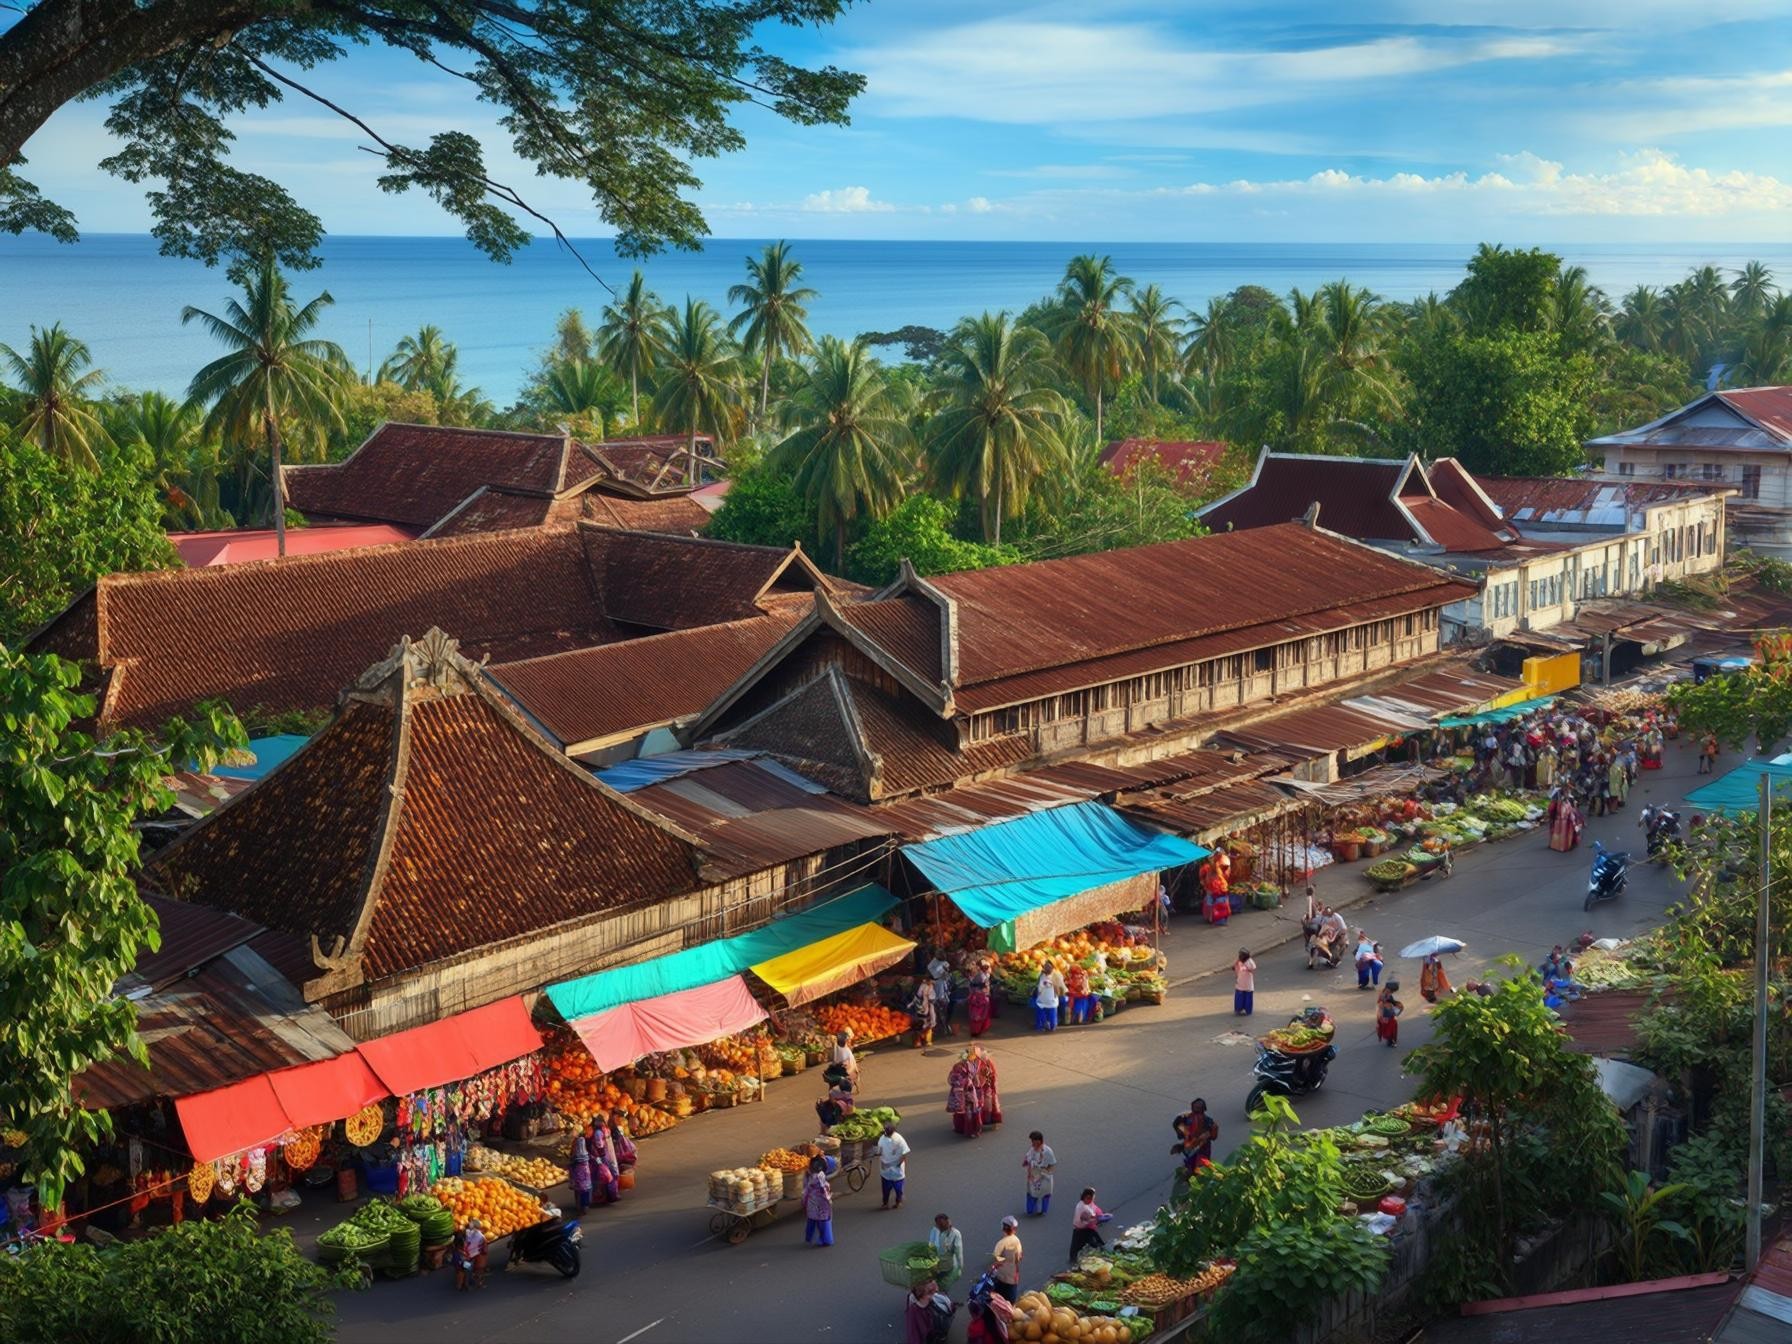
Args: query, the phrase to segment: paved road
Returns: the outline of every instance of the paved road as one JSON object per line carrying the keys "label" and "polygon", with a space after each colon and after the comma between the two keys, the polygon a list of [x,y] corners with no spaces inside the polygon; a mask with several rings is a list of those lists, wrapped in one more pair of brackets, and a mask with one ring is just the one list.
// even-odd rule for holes
{"label": "paved road", "polygon": [[[763,1104],[708,1115],[641,1144],[640,1186],[623,1204],[589,1215],[583,1275],[568,1283],[538,1268],[494,1278],[480,1294],[457,1295],[439,1273],[341,1298],[340,1338],[346,1341],[584,1341],[695,1344],[700,1341],[879,1341],[900,1339],[901,1291],[880,1282],[875,1256],[885,1246],[924,1236],[933,1212],[947,1211],[963,1229],[973,1264],[996,1240],[1002,1215],[1023,1210],[1020,1159],[1028,1129],[1041,1128],[1059,1156],[1058,1197],[1048,1218],[1023,1221],[1027,1280],[1036,1284],[1064,1261],[1076,1191],[1091,1183],[1120,1226],[1147,1219],[1168,1191],[1170,1119],[1195,1093],[1205,1096],[1222,1127],[1222,1154],[1245,1134],[1242,1111],[1254,1055],[1231,1013],[1230,961],[1240,943],[1260,948],[1255,1030],[1285,1019],[1312,1001],[1326,1004],[1337,1019],[1339,1056],[1323,1092],[1299,1105],[1303,1121],[1318,1125],[1349,1122],[1370,1106],[1389,1106],[1411,1094],[1399,1060],[1431,1030],[1410,964],[1400,1050],[1377,1046],[1368,992],[1358,993],[1353,972],[1308,972],[1294,936],[1299,926],[1280,913],[1250,913],[1221,931],[1180,919],[1168,941],[1172,979],[1184,979],[1163,1007],[1132,1008],[1110,1024],[1042,1036],[1025,1035],[1018,1011],[999,1021],[992,1044],[1002,1075],[1006,1124],[973,1141],[953,1135],[942,1103],[951,1050],[882,1050],[864,1062],[865,1095],[900,1107],[912,1147],[908,1205],[899,1212],[879,1212],[875,1182],[857,1195],[837,1192],[834,1248],[804,1247],[801,1219],[786,1219],[733,1248],[708,1236],[702,1202],[707,1171],[751,1162],[764,1150],[811,1134],[815,1088],[804,1079],[776,1083]],[[1549,851],[1541,832],[1482,847],[1462,856],[1454,877],[1368,900],[1359,865],[1320,874],[1323,898],[1359,900],[1349,917],[1391,950],[1430,933],[1451,933],[1470,945],[1450,968],[1457,985],[1508,952],[1533,963],[1589,926],[1599,936],[1630,937],[1656,924],[1678,887],[1660,868],[1638,868],[1624,898],[1583,915],[1581,904],[1594,836],[1617,848],[1639,849],[1635,813],[1643,801],[1677,801],[1692,784],[1692,755],[1682,744],[1661,773],[1644,774],[1626,812],[1589,823],[1588,844],[1570,856]]]}

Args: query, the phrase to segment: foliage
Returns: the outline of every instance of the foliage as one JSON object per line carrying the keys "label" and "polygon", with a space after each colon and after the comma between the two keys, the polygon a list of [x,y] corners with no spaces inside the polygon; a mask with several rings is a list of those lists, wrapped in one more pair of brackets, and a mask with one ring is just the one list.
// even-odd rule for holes
{"label": "foliage", "polygon": [[158,814],[173,803],[163,776],[191,761],[206,769],[247,739],[227,709],[202,705],[198,722],[172,721],[156,743],[138,732],[120,732],[99,743],[74,725],[95,713],[93,697],[79,693],[80,668],[52,656],[15,653],[0,644],[0,1058],[0,1116],[27,1135],[22,1166],[47,1207],[59,1203],[64,1186],[85,1169],[77,1150],[110,1132],[110,1114],[83,1108],[71,1092],[70,1080],[88,1066],[123,1052],[145,1061],[130,1001],[113,997],[115,982],[134,966],[139,952],[160,945],[154,914],[137,894],[134,878],[139,862],[138,818]]}
{"label": "foliage", "polygon": [[351,379],[343,386],[339,410],[342,421],[331,432],[327,453],[330,460],[341,460],[359,448],[380,424],[389,422],[431,425],[442,423],[441,408],[434,393],[427,388],[407,389],[395,382],[383,379],[370,384]]}
{"label": "foliage", "polygon": [[1589,356],[1563,353],[1554,335],[1535,332],[1503,332],[1486,336],[1449,336],[1420,345],[1404,363],[1413,387],[1407,430],[1429,453],[1457,455],[1470,471],[1493,475],[1560,475],[1584,461],[1584,442],[1593,424],[1588,403],[1595,369]]}
{"label": "foliage", "polygon": [[1014,535],[1014,544],[1026,559],[1041,559],[1176,540],[1206,534],[1206,529],[1195,516],[1198,496],[1180,484],[1173,473],[1157,462],[1146,460],[1118,478],[1091,455],[1082,470],[1059,491],[1035,496]]}
{"label": "foliage", "polygon": [[1561,268],[1561,258],[1540,249],[1511,249],[1483,243],[1469,262],[1466,277],[1452,293],[1451,300],[1473,335],[1501,332],[1538,333],[1551,329],[1556,308],[1556,291]]}
{"label": "foliage", "polygon": [[1314,1319],[1327,1301],[1354,1291],[1370,1292],[1380,1284],[1392,1256],[1386,1240],[1357,1221],[1330,1217],[1313,1224],[1286,1222],[1253,1228],[1235,1250],[1236,1270],[1215,1300],[1210,1320],[1213,1337],[1242,1344],[1277,1344],[1290,1338],[1298,1327]]}
{"label": "foliage", "polygon": [[1721,1129],[1689,1136],[1671,1152],[1668,1176],[1677,1190],[1668,1210],[1688,1234],[1677,1247],[1680,1257],[1679,1270],[1688,1273],[1708,1273],[1729,1267],[1742,1249],[1746,1222],[1746,1206],[1740,1196],[1745,1158],[1742,1143],[1732,1141]]}
{"label": "foliage", "polygon": [[1684,725],[1697,731],[1715,733],[1722,744],[1733,750],[1745,749],[1754,741],[1765,752],[1792,732],[1792,635],[1782,631],[1757,638],[1755,660],[1749,667],[1709,678],[1697,684],[1682,679],[1669,688],[1668,698]]}
{"label": "foliage", "polygon": [[757,421],[762,424],[767,416],[771,370],[782,357],[801,356],[813,342],[807,326],[807,304],[818,296],[817,291],[798,284],[804,267],[791,257],[788,243],[781,241],[768,245],[760,258],[747,258],[748,283],[733,285],[728,292],[729,302],[744,305],[728,325],[731,336],[745,332],[741,340],[746,351],[757,356],[760,366],[760,388]]}
{"label": "foliage", "polygon": [[698,245],[707,224],[687,194],[699,186],[694,162],[738,150],[746,142],[731,113],[748,102],[798,125],[843,124],[863,78],[830,66],[806,70],[765,49],[761,38],[781,25],[825,27],[841,13],[846,0],[614,0],[603,5],[521,5],[472,0],[417,6],[405,0],[367,0],[354,6],[312,7],[252,0],[222,18],[212,5],[92,7],[83,0],[41,0],[24,21],[0,31],[0,165],[0,228],[38,228],[72,241],[74,219],[13,170],[27,142],[57,107],[88,96],[113,99],[106,126],[122,147],[101,165],[127,181],[152,184],[148,197],[163,252],[207,261],[276,258],[289,267],[315,266],[322,223],[277,183],[231,166],[229,120],[295,92],[346,122],[383,164],[382,191],[421,191],[463,223],[469,240],[493,258],[507,259],[530,238],[521,216],[561,232],[512,185],[492,178],[480,138],[450,125],[413,144],[389,139],[380,127],[303,83],[305,72],[373,42],[462,75],[481,100],[494,105],[511,151],[539,175],[584,186],[623,255]]}
{"label": "foliage", "polygon": [[[1421,1095],[1437,1098],[1462,1097],[1465,1107],[1488,1121],[1490,1143],[1485,1157],[1469,1157],[1470,1174],[1485,1179],[1491,1192],[1493,1244],[1498,1253],[1498,1277],[1504,1282],[1510,1271],[1518,1207],[1513,1147],[1527,1131],[1545,1131],[1554,1165],[1551,1182],[1566,1191],[1597,1191],[1605,1186],[1625,1141],[1621,1120],[1600,1089],[1591,1060],[1566,1048],[1555,1014],[1544,1005],[1536,974],[1528,969],[1500,981],[1492,995],[1458,995],[1446,999],[1433,1011],[1434,1039],[1409,1054],[1405,1070],[1419,1077]],[[1520,969],[1516,957],[1507,959],[1515,973]]]}
{"label": "foliage", "polygon": [[353,1266],[332,1272],[304,1257],[286,1228],[261,1234],[255,1209],[244,1200],[219,1220],[190,1220],[103,1251],[90,1245],[49,1243],[24,1256],[0,1257],[0,1333],[17,1344],[49,1344],[78,1338],[89,1344],[206,1344],[227,1338],[238,1344],[326,1344],[333,1337],[331,1289],[360,1285],[361,1275]]}
{"label": "foliage", "polygon": [[0,639],[16,638],[50,619],[100,576],[114,571],[164,568],[178,562],[162,530],[162,505],[150,484],[148,468],[139,451],[124,449],[109,453],[96,472],[69,469],[41,450],[0,430]]}
{"label": "foliage", "polygon": [[909,324],[892,331],[862,333],[858,339],[866,345],[874,347],[898,344],[904,346],[904,358],[919,364],[927,364],[935,360],[944,349],[948,338],[946,333],[932,327]]}
{"label": "foliage", "polygon": [[688,297],[683,311],[673,318],[662,363],[662,373],[653,401],[654,415],[666,430],[685,433],[693,450],[697,435],[708,432],[721,444],[731,438],[738,426],[737,413],[741,401],[737,384],[739,370],[738,355],[722,330],[719,317],[708,304]]}
{"label": "foliage", "polygon": [[22,354],[0,343],[0,356],[24,395],[17,431],[50,454],[72,464],[92,469],[98,466],[98,455],[108,440],[105,431],[90,402],[103,379],[101,371],[91,368],[91,354],[86,344],[70,335],[58,322],[46,328],[31,327],[29,345]]}
{"label": "foliage", "polygon": [[640,386],[643,379],[649,379],[666,352],[668,315],[657,296],[647,289],[644,274],[636,268],[625,291],[603,309],[603,319],[597,338],[598,353],[609,368],[628,382],[630,395],[630,423],[638,432],[640,425]]}
{"label": "foliage", "polygon": [[728,494],[708,525],[707,535],[722,540],[785,547],[797,541],[812,549],[816,546],[815,517],[788,476],[761,462],[733,470]]}
{"label": "foliage", "polygon": [[1667,1215],[1674,1200],[1686,1193],[1686,1188],[1677,1184],[1653,1187],[1647,1172],[1629,1171],[1619,1189],[1600,1191],[1600,1197],[1613,1232],[1615,1249],[1623,1282],[1641,1282],[1663,1267],[1663,1258],[1669,1253],[1666,1240],[1690,1241],[1690,1230]]}
{"label": "foliage", "polygon": [[1045,313],[1043,329],[1052,338],[1063,366],[1094,405],[1094,441],[1102,442],[1104,397],[1109,388],[1117,386],[1134,361],[1134,315],[1118,305],[1133,292],[1133,280],[1117,273],[1110,257],[1087,254],[1072,258],[1057,292],[1055,304]]}
{"label": "foliage", "polygon": [[1337,1220],[1336,1210],[1342,1199],[1343,1164],[1337,1146],[1323,1133],[1297,1134],[1298,1117],[1285,1097],[1270,1095],[1253,1118],[1255,1132],[1227,1161],[1198,1168],[1187,1182],[1178,1184],[1169,1203],[1158,1210],[1151,1233],[1150,1247],[1154,1262],[1171,1275],[1192,1275],[1202,1263],[1239,1245],[1255,1230],[1289,1226],[1315,1231]]}
{"label": "foliage", "polygon": [[899,574],[901,561],[905,559],[923,576],[1016,563],[1021,557],[1014,547],[962,540],[950,531],[951,514],[946,504],[928,494],[912,494],[887,515],[869,524],[847,554],[846,575],[857,581],[878,586],[892,582]]}
{"label": "foliage", "polygon": [[597,442],[606,437],[606,424],[621,420],[624,406],[631,406],[628,390],[610,369],[596,362],[574,358],[554,361],[546,369],[533,391],[533,399],[541,408],[544,419],[543,428],[564,426],[577,437]]}

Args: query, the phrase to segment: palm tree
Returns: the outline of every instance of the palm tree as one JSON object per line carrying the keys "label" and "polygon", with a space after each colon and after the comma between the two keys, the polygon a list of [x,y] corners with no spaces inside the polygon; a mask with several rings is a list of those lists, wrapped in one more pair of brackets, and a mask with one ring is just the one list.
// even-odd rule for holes
{"label": "palm tree", "polygon": [[790,256],[788,242],[780,241],[766,247],[761,258],[745,261],[751,282],[730,287],[727,301],[744,307],[729,323],[730,335],[745,329],[743,344],[747,351],[757,354],[761,363],[758,420],[762,424],[766,418],[771,367],[780,356],[801,355],[812,342],[806,323],[808,303],[819,296],[816,290],[797,286],[803,267]]}
{"label": "palm tree", "polygon": [[108,417],[108,434],[118,449],[141,456],[145,472],[164,503],[164,522],[173,530],[215,525],[205,517],[202,500],[207,492],[200,490],[198,499],[186,488],[198,439],[200,418],[192,404],[175,400],[157,391],[148,391],[117,405]]}
{"label": "palm tree", "polygon": [[1706,265],[1690,272],[1685,283],[1699,313],[1702,324],[1707,333],[1715,335],[1720,329],[1729,307],[1730,293],[1719,268],[1713,265]]}
{"label": "palm tree", "polygon": [[598,438],[603,438],[606,423],[618,415],[622,405],[622,389],[617,377],[602,365],[582,359],[552,361],[543,374],[540,387],[549,411],[567,416],[594,419]]}
{"label": "palm tree", "polygon": [[1729,287],[1732,307],[1737,314],[1745,318],[1752,318],[1763,311],[1776,293],[1771,271],[1760,261],[1750,261],[1737,272]]}
{"label": "palm tree", "polygon": [[1289,301],[1293,334],[1298,335],[1307,335],[1317,330],[1324,320],[1324,310],[1321,295],[1318,291],[1308,294],[1295,288],[1290,290]]}
{"label": "palm tree", "polygon": [[106,432],[88,399],[105,379],[100,370],[90,368],[92,361],[90,349],[57,323],[46,328],[30,327],[30,343],[24,355],[1,343],[0,352],[24,396],[23,414],[14,428],[44,451],[68,463],[96,471],[99,465],[98,452],[106,443]]}
{"label": "palm tree", "polygon": [[427,390],[437,394],[455,379],[459,351],[445,337],[441,329],[433,325],[424,325],[416,334],[404,336],[378,370],[377,381],[394,381],[409,391]]}
{"label": "palm tree", "polygon": [[[1700,353],[1703,343],[1713,334],[1705,315],[1707,306],[1687,280],[1667,287],[1663,295],[1662,312],[1662,339],[1665,348],[1696,366],[1700,364]],[[1695,367],[1695,372],[1703,374],[1703,367]]]}
{"label": "palm tree", "polygon": [[1411,301],[1405,309],[1405,333],[1421,341],[1452,333],[1460,329],[1461,319],[1447,301],[1432,291],[1422,298]]}
{"label": "palm tree", "polygon": [[1058,289],[1056,310],[1049,317],[1050,330],[1064,366],[1093,400],[1095,441],[1102,441],[1104,395],[1107,388],[1120,382],[1134,353],[1133,325],[1127,313],[1118,307],[1121,298],[1132,293],[1133,281],[1116,273],[1110,257],[1087,254],[1072,258]]}
{"label": "palm tree", "polygon": [[[326,291],[296,309],[275,260],[269,255],[244,281],[244,303],[229,299],[222,317],[188,305],[182,312],[182,323],[199,321],[228,352],[196,372],[188,388],[189,401],[208,407],[204,430],[246,448],[258,429],[265,445],[270,476],[270,504],[279,554],[284,555],[285,499],[281,467],[283,424],[298,418],[315,429],[346,429],[341,409],[342,393],[350,365],[337,344],[309,336],[332,299]],[[250,456],[243,454],[243,495],[247,499]]]}
{"label": "palm tree", "polygon": [[824,336],[788,410],[795,428],[772,450],[768,460],[778,470],[788,473],[797,491],[815,511],[819,527],[833,534],[835,563],[844,566],[848,525],[861,514],[878,517],[895,507],[902,497],[904,464],[900,448],[908,432],[901,405],[880,368],[858,340],[849,345]]}
{"label": "palm tree", "polygon": [[597,338],[599,356],[619,375],[629,380],[631,424],[640,425],[640,381],[644,375],[649,376],[665,353],[668,312],[657,296],[646,288],[644,274],[636,268],[624,294],[605,307]]}
{"label": "palm tree", "polygon": [[1174,370],[1177,362],[1176,321],[1172,315],[1182,305],[1165,295],[1156,284],[1150,284],[1133,294],[1129,316],[1136,347],[1138,364],[1145,377],[1148,391],[1152,401],[1158,400],[1160,372],[1166,369]]}
{"label": "palm tree", "polygon": [[1185,324],[1187,339],[1184,349],[1184,365],[1190,374],[1209,380],[1220,377],[1229,366],[1235,345],[1235,337],[1232,308],[1227,298],[1209,298],[1205,311],[1190,314]]}
{"label": "palm tree", "polygon": [[1775,294],[1768,303],[1759,321],[1745,339],[1737,376],[1743,385],[1776,385],[1792,380],[1792,295]]}
{"label": "palm tree", "polygon": [[659,422],[686,432],[688,452],[695,455],[697,434],[706,430],[722,438],[732,426],[738,400],[739,361],[722,330],[720,318],[706,302],[687,297],[684,309],[672,319],[658,387],[653,400],[653,410]]}
{"label": "palm tree", "polygon": [[1615,326],[1616,334],[1625,342],[1647,353],[1661,350],[1668,323],[1666,308],[1658,291],[1647,285],[1638,285],[1624,297]]}
{"label": "palm tree", "polygon": [[1601,345],[1610,332],[1610,304],[1603,290],[1590,284],[1585,268],[1580,266],[1564,266],[1559,269],[1554,295],[1553,328],[1575,350],[1592,350]]}
{"label": "palm tree", "polygon": [[928,427],[928,442],[934,473],[945,487],[980,501],[985,538],[999,545],[1003,518],[1019,511],[1035,478],[1049,466],[1068,460],[1058,424],[1070,408],[1051,384],[1054,372],[1049,344],[1043,334],[1032,328],[1012,326],[1005,314],[986,314],[960,322],[942,356],[943,374],[935,392],[936,413]]}
{"label": "palm tree", "polygon": [[445,425],[475,426],[488,424],[497,412],[480,387],[466,387],[461,384],[453,371],[449,370],[438,385],[432,389],[438,406],[440,422]]}

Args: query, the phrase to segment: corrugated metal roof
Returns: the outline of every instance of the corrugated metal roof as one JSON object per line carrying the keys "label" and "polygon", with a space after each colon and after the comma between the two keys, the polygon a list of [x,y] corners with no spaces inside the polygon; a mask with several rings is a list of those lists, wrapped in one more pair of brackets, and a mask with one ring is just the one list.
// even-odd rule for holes
{"label": "corrugated metal roof", "polygon": [[1125,798],[1116,804],[1119,810],[1138,819],[1199,841],[1308,805],[1306,800],[1290,795],[1265,782],[1243,781],[1190,797],[1178,797],[1167,791],[1150,791]]}
{"label": "corrugated metal roof", "polygon": [[123,1056],[89,1068],[74,1080],[74,1089],[83,1105],[93,1109],[110,1108],[160,1096],[181,1096],[214,1089],[267,1071],[333,1058],[354,1048],[354,1043],[326,1013],[305,1003],[296,988],[250,948],[238,945],[187,977],[137,999],[138,1029],[150,1056],[148,1070]]}
{"label": "corrugated metal roof", "polygon": [[1452,1318],[1428,1327],[1421,1338],[1428,1344],[1560,1344],[1566,1340],[1583,1339],[1604,1344],[1707,1344],[1738,1291],[1732,1283],[1723,1283],[1671,1291],[1642,1293],[1490,1314]]}
{"label": "corrugated metal roof", "polygon": [[1480,480],[1483,488],[1516,523],[1536,525],[1558,524],[1628,530],[1640,529],[1645,522],[1644,511],[1650,505],[1674,502],[1724,489],[1720,482],[1693,483],[1559,478],[1488,478]]}
{"label": "corrugated metal roof", "polygon": [[1792,387],[1776,386],[1711,392],[1656,420],[1638,427],[1589,441],[1589,447],[1620,446],[1682,447],[1768,451],[1784,451],[1792,441]]}
{"label": "corrugated metal roof", "polygon": [[1635,1021],[1649,1006],[1654,996],[1650,989],[1631,990],[1610,990],[1588,995],[1578,1000],[1564,1003],[1559,1010],[1572,1049],[1582,1053],[1624,1057],[1634,1051],[1638,1043]]}
{"label": "corrugated metal roof", "polygon": [[1722,391],[1718,395],[1727,403],[1773,432],[1784,440],[1792,440],[1792,386],[1773,386]]}
{"label": "corrugated metal roof", "polygon": [[1214,531],[1253,529],[1300,519],[1316,501],[1320,505],[1319,524],[1327,529],[1364,540],[1402,541],[1421,540],[1411,521],[1394,502],[1395,491],[1405,476],[1411,459],[1364,459],[1318,455],[1269,453],[1262,457],[1251,485],[1202,513],[1203,522]]}
{"label": "corrugated metal roof", "polygon": [[181,978],[232,949],[249,943],[263,929],[258,923],[209,907],[171,899],[145,891],[141,897],[154,910],[159,923],[161,943],[157,951],[141,953],[132,971],[120,983],[119,992],[129,994],[134,990],[155,989]]}

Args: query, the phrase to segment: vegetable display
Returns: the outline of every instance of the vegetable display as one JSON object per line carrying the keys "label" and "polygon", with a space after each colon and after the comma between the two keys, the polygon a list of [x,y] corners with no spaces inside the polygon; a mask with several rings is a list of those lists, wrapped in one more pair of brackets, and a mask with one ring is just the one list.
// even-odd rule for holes
{"label": "vegetable display", "polygon": [[1334,1025],[1328,1022],[1322,1026],[1291,1025],[1273,1030],[1260,1038],[1263,1045],[1282,1054],[1299,1054],[1316,1052],[1332,1041],[1335,1030]]}
{"label": "vegetable display", "polygon": [[856,1005],[841,1003],[824,1005],[816,1010],[816,1018],[831,1034],[850,1029],[854,1034],[857,1045],[898,1034],[908,1029],[911,1020],[907,1014],[878,1005]]}
{"label": "vegetable display", "polygon": [[881,1137],[883,1124],[886,1119],[900,1124],[900,1114],[893,1107],[877,1107],[859,1111],[831,1127],[829,1132],[832,1136],[843,1139],[863,1140]]}
{"label": "vegetable display", "polygon": [[1105,1316],[1083,1316],[1070,1307],[1054,1303],[1044,1293],[1030,1292],[1021,1295],[1015,1304],[1010,1330],[1012,1339],[1043,1344],[1132,1344],[1143,1336],[1144,1318],[1121,1319]]}

